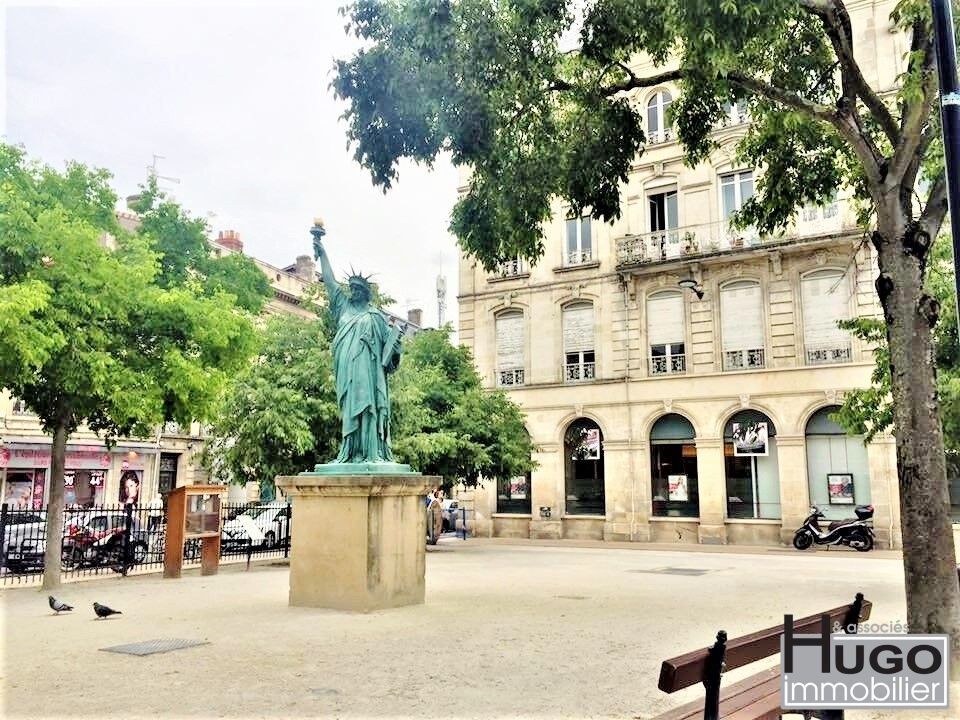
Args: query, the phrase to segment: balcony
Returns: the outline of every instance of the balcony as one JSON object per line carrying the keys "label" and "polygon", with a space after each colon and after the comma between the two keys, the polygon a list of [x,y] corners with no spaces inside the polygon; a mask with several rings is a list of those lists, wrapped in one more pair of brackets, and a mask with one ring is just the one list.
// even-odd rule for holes
{"label": "balcony", "polygon": [[686,374],[685,354],[679,355],[670,355],[652,356],[649,358],[650,368],[650,375],[654,376],[665,375]]}
{"label": "balcony", "polygon": [[759,369],[765,367],[765,351],[761,348],[750,349],[727,351],[723,351],[723,371],[732,371],[750,369]]}
{"label": "balcony", "polygon": [[767,243],[810,238],[842,232],[844,228],[843,217],[836,205],[829,205],[819,211],[816,221],[804,220],[802,213],[797,225],[776,236],[761,236],[755,229],[749,228],[741,230],[731,229],[726,222],[692,225],[641,234],[626,235],[616,240],[617,269],[648,263],[658,263],[759,247]]}
{"label": "balcony", "polygon": [[593,257],[592,248],[584,251],[575,251],[567,253],[565,259],[565,266],[569,267],[593,262],[594,258]]}
{"label": "balcony", "polygon": [[585,362],[583,363],[566,364],[564,367],[564,380],[568,383],[573,383],[586,381],[595,379],[595,362]]}
{"label": "balcony", "polygon": [[838,342],[806,345],[806,365],[836,364],[850,362],[852,358],[851,346],[849,342]]}
{"label": "balcony", "polygon": [[521,258],[517,257],[500,263],[496,278],[506,278],[515,277],[527,274],[524,264]]}
{"label": "balcony", "polygon": [[524,385],[524,369],[520,368],[497,370],[497,385],[500,387],[507,387],[520,386]]}

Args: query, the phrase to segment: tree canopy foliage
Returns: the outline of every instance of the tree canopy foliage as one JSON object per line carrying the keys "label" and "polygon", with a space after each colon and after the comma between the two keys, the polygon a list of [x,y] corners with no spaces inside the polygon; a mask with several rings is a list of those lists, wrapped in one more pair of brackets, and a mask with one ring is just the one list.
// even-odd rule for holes
{"label": "tree canopy foliage", "polygon": [[[227,378],[246,363],[255,338],[250,318],[224,290],[205,291],[193,282],[161,284],[160,258],[153,248],[163,241],[146,232],[131,235],[120,228],[115,217],[116,198],[108,183],[109,173],[69,162],[64,173],[28,160],[20,148],[0,144],[0,302],[14,310],[0,321],[0,335],[8,347],[23,351],[0,353],[0,385],[22,399],[38,416],[45,431],[53,435],[47,537],[62,536],[63,474],[67,438],[83,424],[108,438],[153,435],[156,426],[168,419],[185,423],[206,417]],[[57,543],[48,543],[44,584],[49,587],[59,584],[60,550]]]}
{"label": "tree canopy foliage", "polygon": [[308,320],[293,316],[276,316],[268,318],[260,333],[255,362],[235,378],[225,393],[212,426],[212,440],[205,452],[205,463],[220,480],[242,482],[254,481],[260,483],[262,497],[273,497],[273,479],[278,475],[293,475],[335,458],[339,442],[339,414],[333,377],[330,337],[322,320]]}
{"label": "tree canopy foliage", "polygon": [[191,285],[210,298],[221,291],[233,295],[238,306],[252,313],[259,313],[272,292],[266,276],[248,256],[230,253],[221,256],[215,252],[208,238],[209,227],[203,219],[191,217],[181,206],[166,196],[158,187],[156,177],[150,176],[131,207],[140,217],[136,232],[148,241],[150,248],[160,256],[160,271],[156,283],[163,288]]}

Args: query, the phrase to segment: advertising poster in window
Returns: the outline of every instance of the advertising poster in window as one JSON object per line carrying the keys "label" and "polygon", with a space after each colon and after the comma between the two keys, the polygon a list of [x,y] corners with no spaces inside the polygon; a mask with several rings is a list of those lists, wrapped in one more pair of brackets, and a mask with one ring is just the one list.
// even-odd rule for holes
{"label": "advertising poster in window", "polygon": [[684,474],[679,474],[675,475],[668,475],[668,500],[673,501],[679,501],[686,502],[689,500],[688,485],[688,477]]}
{"label": "advertising poster in window", "polygon": [[853,475],[849,473],[831,473],[827,475],[829,499],[830,504],[854,504],[854,492]]}
{"label": "advertising poster in window", "polygon": [[597,428],[585,430],[584,442],[583,446],[586,451],[585,459],[600,459],[600,430]]}
{"label": "advertising poster in window", "polygon": [[140,501],[140,492],[142,476],[142,471],[138,470],[125,470],[121,476],[119,494],[119,503],[126,504],[137,505]]}
{"label": "advertising poster in window", "polygon": [[764,422],[748,422],[740,423],[734,422],[732,426],[734,456],[768,456],[769,452],[768,445],[768,424]]}
{"label": "advertising poster in window", "polygon": [[527,495],[527,481],[525,476],[521,476],[510,479],[509,496],[512,499],[526,499]]}

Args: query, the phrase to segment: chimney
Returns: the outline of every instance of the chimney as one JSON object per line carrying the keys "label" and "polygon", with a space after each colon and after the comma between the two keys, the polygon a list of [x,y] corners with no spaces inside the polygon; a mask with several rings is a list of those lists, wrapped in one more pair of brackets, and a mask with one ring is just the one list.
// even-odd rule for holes
{"label": "chimney", "polygon": [[414,308],[407,311],[408,322],[418,328],[422,326],[422,309]]}
{"label": "chimney", "polygon": [[296,259],[294,274],[299,278],[308,282],[316,282],[316,264],[313,258],[309,255],[298,255]]}
{"label": "chimney", "polygon": [[224,231],[220,231],[217,240],[215,241],[218,245],[238,253],[243,253],[243,244],[240,238],[240,234],[233,230],[226,230]]}

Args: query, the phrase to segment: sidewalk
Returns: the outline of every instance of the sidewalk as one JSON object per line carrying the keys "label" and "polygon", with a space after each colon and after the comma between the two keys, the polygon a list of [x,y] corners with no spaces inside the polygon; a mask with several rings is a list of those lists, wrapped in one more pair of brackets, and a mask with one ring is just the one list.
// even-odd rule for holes
{"label": "sidewalk", "polygon": [[[46,604],[46,593],[33,587],[0,591],[0,615],[3,619],[3,716],[10,718],[434,718],[566,718],[645,719],[701,695],[697,686],[668,697],[655,688],[661,660],[709,644],[720,628],[735,636],[782,622],[786,611],[801,616],[849,602],[858,590],[875,603],[872,623],[905,619],[900,559],[854,553],[694,552],[676,548],[626,552],[608,547],[445,538],[428,550],[426,604],[364,614],[288,607],[288,568],[271,564],[226,567],[210,578],[192,572],[175,581],[155,575],[108,579],[65,585],[56,597],[76,606],[76,612],[54,617]],[[102,652],[102,648],[160,638],[206,641],[205,645],[142,657]],[[96,621],[90,605],[96,601],[123,611],[123,616]],[[927,720],[926,716],[901,712],[888,715],[893,720]],[[760,664],[729,674],[728,683],[762,668]],[[847,720],[875,720],[879,713],[850,713]],[[674,567],[703,572],[692,576],[663,573]]]}

